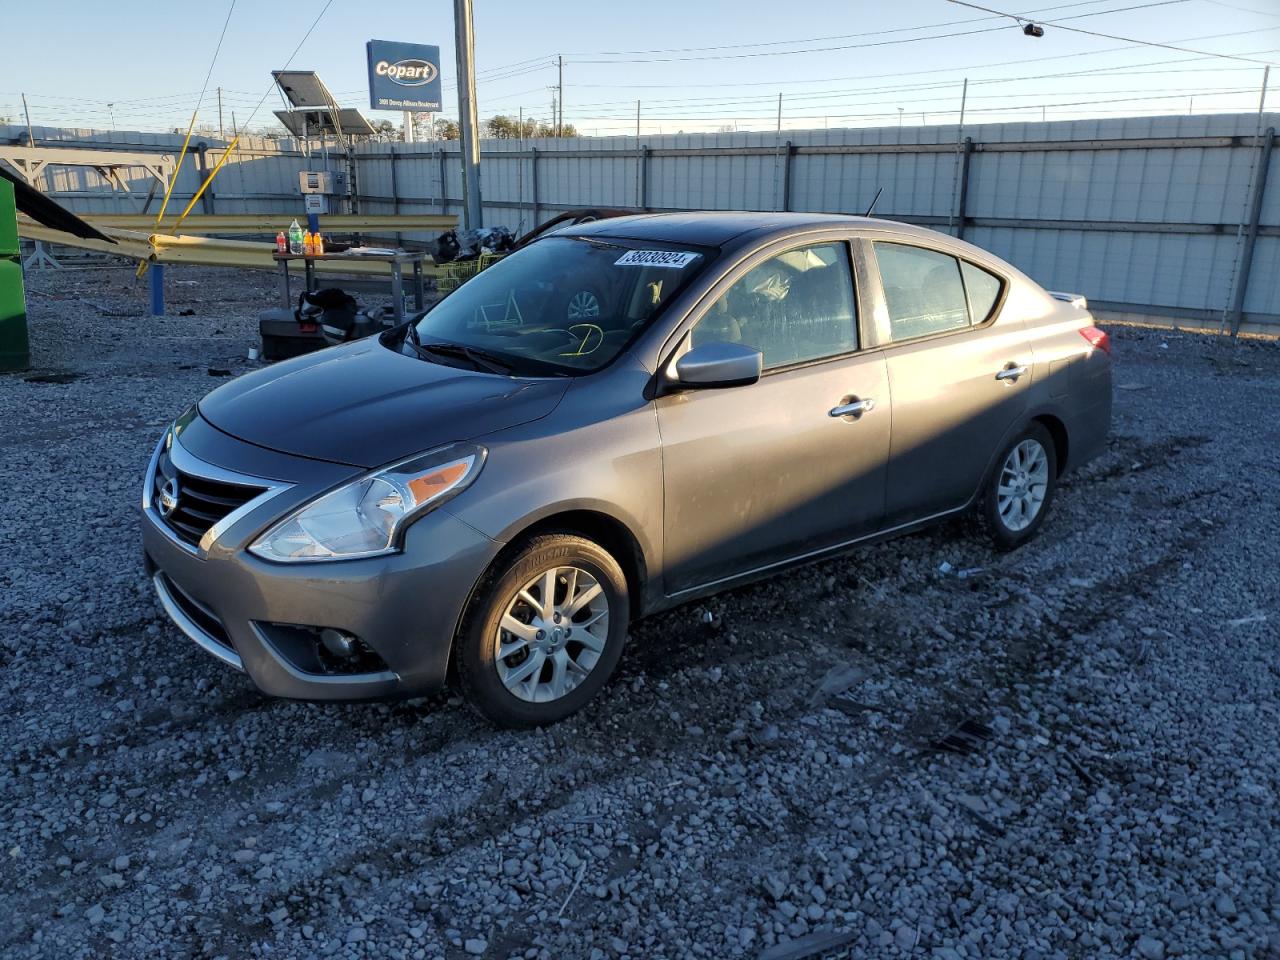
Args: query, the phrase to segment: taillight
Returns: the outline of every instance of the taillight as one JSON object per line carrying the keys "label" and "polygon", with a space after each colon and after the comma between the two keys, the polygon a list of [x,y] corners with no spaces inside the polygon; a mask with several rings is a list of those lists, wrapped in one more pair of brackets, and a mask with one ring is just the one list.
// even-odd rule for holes
{"label": "taillight", "polygon": [[1089,342],[1092,347],[1099,349],[1110,355],[1111,351],[1111,344],[1109,336],[1105,331],[1095,326],[1090,325],[1082,328],[1078,332]]}

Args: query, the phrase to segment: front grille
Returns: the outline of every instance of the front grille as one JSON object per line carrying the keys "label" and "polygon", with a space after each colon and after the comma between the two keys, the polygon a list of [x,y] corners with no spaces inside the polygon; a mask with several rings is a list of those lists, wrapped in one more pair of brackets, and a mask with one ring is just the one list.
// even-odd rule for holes
{"label": "front grille", "polygon": [[[194,546],[198,545],[206,532],[225,517],[262,493],[266,487],[233,484],[214,480],[179,470],[174,466],[167,452],[162,452],[158,460],[153,482],[153,502],[163,522],[182,540]],[[176,506],[167,516],[162,506],[162,497],[167,485],[176,480],[178,494]]]}

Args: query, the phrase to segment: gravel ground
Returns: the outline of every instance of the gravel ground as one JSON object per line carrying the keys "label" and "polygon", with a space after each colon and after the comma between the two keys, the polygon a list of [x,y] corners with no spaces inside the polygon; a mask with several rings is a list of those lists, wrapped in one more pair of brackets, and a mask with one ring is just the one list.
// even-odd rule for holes
{"label": "gravel ground", "polygon": [[1280,957],[1280,659],[1280,510],[1280,346],[1260,340],[1229,346],[1202,336],[1115,327],[1117,417],[1108,453],[1064,484],[1042,538],[1011,555],[997,555],[962,522],[864,550],[639,623],[615,681],[583,714],[548,731],[496,733],[449,697],[389,704],[319,705],[271,701],[195,647],[164,620],[141,569],[136,513],[142,469],[164,422],[246,363],[256,310],[273,298],[269,276],[171,269],[170,308],[195,315],[152,320],[129,270],[113,268],[35,275],[30,298],[36,372],[1,378],[0,673],[0,953],[7,957],[932,957],[937,958]]}

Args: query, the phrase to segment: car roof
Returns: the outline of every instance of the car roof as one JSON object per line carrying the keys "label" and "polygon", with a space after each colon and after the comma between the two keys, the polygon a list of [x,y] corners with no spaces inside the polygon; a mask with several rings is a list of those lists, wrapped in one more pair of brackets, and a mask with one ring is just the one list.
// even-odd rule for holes
{"label": "car roof", "polygon": [[721,247],[749,234],[755,239],[825,228],[854,228],[859,226],[900,231],[905,234],[927,236],[931,231],[894,221],[853,215],[799,212],[690,211],[684,212],[644,214],[611,218],[563,227],[554,232],[561,235],[611,237]]}

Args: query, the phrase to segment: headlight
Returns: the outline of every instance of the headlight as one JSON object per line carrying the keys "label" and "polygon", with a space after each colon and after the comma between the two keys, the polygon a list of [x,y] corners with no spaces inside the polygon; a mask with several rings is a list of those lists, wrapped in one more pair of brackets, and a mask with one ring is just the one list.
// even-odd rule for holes
{"label": "headlight", "polygon": [[472,482],[482,467],[486,453],[485,448],[472,445],[453,445],[370,473],[316,499],[272,527],[248,548],[254,555],[277,562],[302,562],[359,558],[395,552],[400,533],[410,521],[460,492]]}

